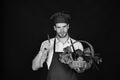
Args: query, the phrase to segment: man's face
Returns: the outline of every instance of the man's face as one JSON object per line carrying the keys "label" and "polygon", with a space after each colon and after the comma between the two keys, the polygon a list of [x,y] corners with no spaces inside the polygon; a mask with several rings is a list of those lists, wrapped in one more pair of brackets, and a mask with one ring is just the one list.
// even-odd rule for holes
{"label": "man's face", "polygon": [[66,37],[68,32],[69,26],[67,23],[56,23],[56,26],[55,24],[54,29],[57,33],[58,37],[62,38]]}

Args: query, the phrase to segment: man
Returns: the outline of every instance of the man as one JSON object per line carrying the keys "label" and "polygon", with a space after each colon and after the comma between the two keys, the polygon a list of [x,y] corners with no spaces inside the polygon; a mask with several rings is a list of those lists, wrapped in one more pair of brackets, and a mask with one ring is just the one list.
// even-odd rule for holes
{"label": "man", "polygon": [[[57,13],[55,14],[50,18],[53,19],[55,24],[54,27],[55,32],[56,30],[56,35],[55,37],[48,40],[46,40],[43,42],[42,42],[40,50],[36,57],[34,58],[32,64],[32,68],[33,70],[37,70],[39,68],[43,67],[43,63],[46,61],[48,69],[49,70],[48,73],[47,79],[50,80],[76,80],[74,73],[73,75],[74,71],[67,66],[69,65],[66,65],[60,62],[59,59],[59,54],[63,53],[64,51],[63,49],[68,46],[69,46],[76,41],[76,40],[71,38],[68,33],[69,27],[70,29],[69,24],[70,16],[67,14],[61,13]],[[81,43],[79,42],[72,45],[74,46],[71,46],[71,48],[72,52],[77,49],[79,49],[83,51],[83,47]]]}

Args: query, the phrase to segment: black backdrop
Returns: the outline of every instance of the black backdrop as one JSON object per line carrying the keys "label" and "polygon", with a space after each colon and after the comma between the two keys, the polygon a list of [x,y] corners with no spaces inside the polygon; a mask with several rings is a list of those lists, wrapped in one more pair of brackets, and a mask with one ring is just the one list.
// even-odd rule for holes
{"label": "black backdrop", "polygon": [[103,59],[103,63],[99,66],[99,71],[92,69],[85,73],[79,75],[85,75],[86,78],[95,80],[108,79],[114,80],[118,78],[119,67],[119,46],[118,42],[119,36],[119,28],[118,30],[119,24],[119,5],[115,0],[111,1],[103,0],[98,1],[94,0],[82,0],[78,2],[72,1],[65,1],[59,0],[61,1],[31,0],[5,0],[3,1],[2,10],[2,17],[3,39],[2,43],[3,43],[3,66],[3,80],[31,80],[44,79],[45,77],[46,72],[46,68],[39,69],[39,70],[35,72],[31,70],[32,62],[33,58],[35,57],[39,50],[42,41],[46,40],[47,38],[47,34],[51,35],[49,36],[54,38],[55,34],[51,22],[49,18],[53,13],[61,11],[65,11],[67,13],[71,15],[72,19],[70,26],[70,30],[69,33],[71,37],[78,40],[81,39],[85,40],[89,42],[94,46],[95,52],[99,52],[101,55]]}

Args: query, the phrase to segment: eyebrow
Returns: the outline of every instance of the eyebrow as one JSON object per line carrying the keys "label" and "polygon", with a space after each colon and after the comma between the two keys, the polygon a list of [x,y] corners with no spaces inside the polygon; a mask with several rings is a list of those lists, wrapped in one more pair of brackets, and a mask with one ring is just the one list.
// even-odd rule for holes
{"label": "eyebrow", "polygon": [[[66,25],[64,26],[62,27],[64,27],[68,26]],[[59,27],[61,26],[57,26],[55,27]]]}

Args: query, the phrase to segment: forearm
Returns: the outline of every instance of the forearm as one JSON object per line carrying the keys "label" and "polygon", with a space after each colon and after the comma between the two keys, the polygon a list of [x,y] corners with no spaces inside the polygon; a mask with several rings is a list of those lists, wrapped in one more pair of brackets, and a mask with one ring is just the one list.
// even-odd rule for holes
{"label": "forearm", "polygon": [[42,54],[41,53],[37,53],[39,54],[33,59],[32,64],[32,68],[33,70],[37,70],[39,67],[43,67],[41,63],[41,58]]}
{"label": "forearm", "polygon": [[32,68],[33,70],[37,70],[39,68],[43,67],[43,64],[45,61],[46,60],[48,51],[46,50],[42,51],[40,51],[33,61],[32,64]]}
{"label": "forearm", "polygon": [[43,63],[44,63],[47,57],[47,55],[49,51],[49,47],[50,47],[48,43],[48,41],[44,41],[41,46],[40,50],[38,54],[35,58],[32,63],[32,68],[33,70],[37,70],[39,68],[43,67]]}

